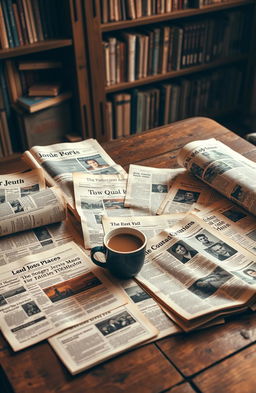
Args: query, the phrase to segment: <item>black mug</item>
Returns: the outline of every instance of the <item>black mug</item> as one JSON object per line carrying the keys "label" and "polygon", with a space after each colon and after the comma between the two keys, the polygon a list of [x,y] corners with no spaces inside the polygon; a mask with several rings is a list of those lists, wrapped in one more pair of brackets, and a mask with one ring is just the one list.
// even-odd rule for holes
{"label": "black mug", "polygon": [[[94,263],[99,266],[107,269],[115,276],[125,279],[134,277],[141,269],[144,263],[146,246],[147,240],[145,235],[137,229],[130,227],[119,227],[107,233],[104,238],[103,246],[96,246],[91,249],[91,258]],[[105,254],[105,262],[100,261],[93,256],[98,252]]]}

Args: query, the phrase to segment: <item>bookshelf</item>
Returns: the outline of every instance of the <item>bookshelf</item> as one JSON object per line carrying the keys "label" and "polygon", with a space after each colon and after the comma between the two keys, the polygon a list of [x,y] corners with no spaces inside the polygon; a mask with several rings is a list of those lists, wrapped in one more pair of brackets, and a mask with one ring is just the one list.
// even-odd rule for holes
{"label": "bookshelf", "polygon": [[[255,0],[229,0],[216,2],[196,8],[200,1],[184,1],[178,3],[196,7],[158,13],[151,15],[136,17],[138,4],[147,3],[152,5],[154,1],[146,2],[129,0],[108,2],[104,0],[84,1],[84,15],[92,91],[91,95],[94,118],[95,135],[101,142],[129,134],[124,126],[120,133],[121,124],[128,116],[119,107],[128,103],[128,111],[130,115],[130,133],[136,133],[148,129],[144,127],[160,126],[169,122],[170,118],[165,112],[157,120],[151,117],[152,107],[156,111],[161,109],[165,100],[164,91],[169,89],[165,86],[173,83],[175,90],[181,83],[185,90],[180,89],[178,101],[178,106],[182,108],[183,116],[187,117],[200,115],[212,117],[220,121],[221,117],[229,116],[240,113],[245,113],[248,109],[248,102],[252,93],[250,81],[255,68],[253,62],[253,49],[251,40],[255,18]],[[175,27],[181,28],[183,36],[180,42],[180,50],[184,51],[184,44],[188,47],[193,33],[188,34],[184,40],[187,25],[189,29],[201,24],[206,31],[203,45],[207,45],[207,41],[211,41],[210,59],[202,61],[197,60],[185,66],[172,67],[164,72],[146,73],[135,76],[129,79],[129,64],[131,56],[128,51],[129,45],[124,37],[126,33],[136,36],[133,48],[135,52],[135,68],[140,54],[138,48],[149,57],[148,45],[146,36],[160,28],[160,35],[165,26],[170,26],[170,31]],[[148,107],[144,126],[132,128],[134,110],[138,112]],[[114,63],[118,61],[118,56],[125,58],[114,71],[115,75],[120,74],[116,81],[111,84],[111,67],[113,68],[110,58],[111,44],[116,57]],[[155,1],[156,4],[173,5],[176,1]],[[138,93],[144,95],[142,107],[138,103]],[[193,102],[193,98],[198,101],[195,106],[187,104],[188,99]],[[180,112],[177,116],[172,116],[172,121],[181,120]],[[200,30],[195,28],[194,37],[200,37]],[[217,48],[217,55],[212,52],[215,44]],[[106,23],[107,18],[117,19]],[[228,45],[227,50],[223,49],[222,45]],[[134,4],[134,10],[127,9]],[[119,20],[126,14],[126,20]],[[222,23],[222,30],[216,28]],[[176,102],[176,111],[181,112],[178,107]],[[118,51],[115,41],[119,42]],[[228,88],[230,95],[225,92]],[[126,7],[125,11],[119,7]],[[126,72],[121,73],[124,67]],[[207,0],[201,3],[207,4]],[[238,89],[234,89],[237,83]],[[212,80],[212,84],[207,83]]]}
{"label": "bookshelf", "polygon": [[[30,73],[37,72],[45,78],[50,77],[52,83],[56,75],[60,78],[63,89],[70,91],[72,98],[64,102],[63,111],[69,110],[70,114],[70,132],[84,139],[93,136],[92,112],[89,88],[87,57],[83,39],[84,31],[82,4],[81,0],[0,0],[0,12],[4,18],[4,27],[9,29],[9,34],[3,38],[3,26],[0,32],[0,66],[3,73],[7,64],[14,64],[18,70],[9,79],[3,74],[6,85],[8,102],[8,109],[5,100],[1,100],[1,116],[7,116],[8,136],[6,128],[3,132],[2,122],[0,131],[1,147],[8,137],[13,147],[2,153],[3,159],[11,156],[15,158],[17,154],[29,147],[27,136],[24,137],[24,130],[20,124],[37,124],[36,116],[43,111],[35,113],[33,122],[30,121],[30,115],[19,106],[10,85],[17,75],[23,88],[29,86],[31,75],[19,69],[20,63],[33,62],[52,62],[57,61],[62,64],[61,69],[53,71],[49,70],[39,71],[29,71]],[[20,11],[14,25],[10,23],[10,14],[3,14],[3,7],[9,6],[14,8],[8,11],[15,13],[15,8],[23,12],[23,23]],[[39,122],[43,119],[47,119],[48,124],[56,122],[54,110],[50,111],[51,107],[49,107],[49,116],[40,114]],[[30,14],[25,14],[25,6],[29,10]],[[12,40],[16,32],[16,41]],[[14,123],[14,130],[9,126]],[[47,144],[47,135],[44,142]],[[58,116],[62,114],[59,109]],[[34,129],[29,129],[32,134]]]}

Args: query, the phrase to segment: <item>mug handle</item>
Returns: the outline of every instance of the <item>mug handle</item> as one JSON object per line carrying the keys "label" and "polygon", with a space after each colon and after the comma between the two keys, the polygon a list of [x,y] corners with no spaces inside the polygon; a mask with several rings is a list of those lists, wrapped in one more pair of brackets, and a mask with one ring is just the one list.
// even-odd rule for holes
{"label": "mug handle", "polygon": [[107,263],[105,262],[103,263],[99,261],[95,258],[94,259],[94,255],[96,252],[100,252],[104,254],[105,256],[106,252],[106,248],[103,246],[96,246],[91,249],[91,251],[90,255],[93,262],[97,265],[101,267],[106,268]]}

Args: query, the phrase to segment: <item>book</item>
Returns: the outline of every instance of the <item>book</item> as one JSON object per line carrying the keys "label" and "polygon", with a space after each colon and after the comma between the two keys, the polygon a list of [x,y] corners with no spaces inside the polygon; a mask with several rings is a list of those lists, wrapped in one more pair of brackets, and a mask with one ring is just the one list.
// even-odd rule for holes
{"label": "book", "polygon": [[4,19],[5,23],[6,31],[8,40],[9,48],[14,48],[15,46],[14,39],[11,28],[11,22],[10,22],[8,10],[7,3],[5,0],[1,0],[1,3],[3,14]]}
{"label": "book", "polygon": [[6,24],[4,18],[3,10],[1,2],[0,3],[0,38],[1,48],[4,49],[8,49],[9,47],[8,37],[7,35]]}
{"label": "book", "polygon": [[62,62],[53,60],[43,60],[37,61],[39,60],[25,61],[23,60],[18,62],[18,69],[21,70],[36,70],[53,69],[57,69],[62,67]]}
{"label": "book", "polygon": [[73,93],[69,92],[64,92],[55,97],[34,97],[24,96],[20,97],[17,99],[17,103],[24,108],[29,112],[32,113],[40,110],[57,104],[71,98]]}
{"label": "book", "polygon": [[44,82],[40,83],[34,84],[28,88],[28,95],[31,96],[56,96],[60,93],[61,85],[60,83],[42,83]]}
{"label": "book", "polygon": [[5,0],[6,2],[8,15],[9,19],[10,27],[12,34],[14,45],[16,47],[20,45],[19,39],[14,16],[12,5],[12,0]]}
{"label": "book", "polygon": [[36,145],[43,145],[64,142],[66,138],[66,134],[71,134],[72,132],[71,109],[69,101],[66,101],[59,104],[31,114],[25,113],[15,104],[14,109],[17,117],[20,130],[23,151]]}

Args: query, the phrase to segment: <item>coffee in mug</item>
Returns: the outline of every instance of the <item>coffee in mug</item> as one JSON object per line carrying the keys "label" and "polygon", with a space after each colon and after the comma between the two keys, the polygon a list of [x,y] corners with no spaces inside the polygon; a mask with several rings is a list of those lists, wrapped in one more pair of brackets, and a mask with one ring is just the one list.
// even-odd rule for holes
{"label": "coffee in mug", "polygon": [[[120,278],[130,278],[135,276],[141,269],[144,263],[146,244],[146,236],[139,230],[132,227],[119,227],[107,233],[104,238],[103,246],[97,246],[92,248],[91,253],[91,260],[97,265],[104,268],[108,268],[112,274]],[[106,261],[102,262],[95,258],[94,256],[97,252],[104,253]]]}

